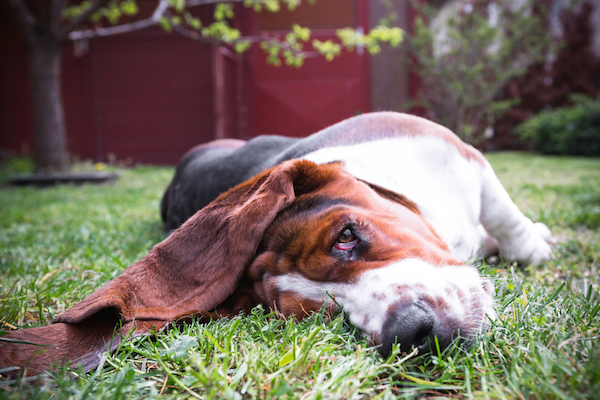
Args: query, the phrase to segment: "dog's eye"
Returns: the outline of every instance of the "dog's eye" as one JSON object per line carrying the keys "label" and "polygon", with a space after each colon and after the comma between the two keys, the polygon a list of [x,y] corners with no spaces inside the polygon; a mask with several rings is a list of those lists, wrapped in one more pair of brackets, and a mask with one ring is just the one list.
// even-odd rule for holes
{"label": "dog's eye", "polygon": [[342,231],[338,237],[336,244],[334,245],[334,249],[348,251],[355,247],[360,241],[354,234],[351,229],[347,228]]}
{"label": "dog's eye", "polygon": [[343,243],[348,243],[356,239],[356,238],[353,232],[348,228],[347,228],[339,235],[338,240],[338,242]]}

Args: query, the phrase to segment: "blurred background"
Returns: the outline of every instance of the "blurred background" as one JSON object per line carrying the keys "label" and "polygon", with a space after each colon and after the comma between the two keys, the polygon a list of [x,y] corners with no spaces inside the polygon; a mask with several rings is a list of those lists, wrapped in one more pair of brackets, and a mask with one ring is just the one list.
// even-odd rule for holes
{"label": "blurred background", "polygon": [[[319,0],[314,5],[303,3],[291,11],[284,7],[280,12],[256,11],[237,2],[232,4],[233,17],[226,20],[245,37],[285,37],[296,23],[311,30],[311,39],[339,41],[338,29],[352,27],[365,34],[377,25],[401,27],[405,32],[402,43],[395,47],[383,43],[378,54],[361,45],[346,47],[330,62],[323,56],[305,58],[301,67],[267,64],[265,51],[256,43],[243,53],[236,52],[236,42],[205,34],[202,41],[190,38],[191,16],[207,27],[215,20],[215,4],[177,7],[172,1],[169,7],[190,25],[187,36],[172,28],[185,23],[177,20],[115,35],[74,40],[67,38],[61,43],[60,66],[66,145],[70,157],[105,162],[119,160],[134,163],[173,164],[192,146],[218,138],[248,139],[263,134],[303,137],[356,114],[381,110],[409,112],[434,119],[457,132],[464,139],[485,150],[529,149],[532,142],[515,133],[516,127],[536,114],[574,104],[573,93],[596,99],[600,90],[600,6],[596,0],[570,1],[566,0],[498,1]],[[0,149],[6,154],[33,154],[36,147],[36,111],[32,111],[31,70],[32,41],[27,39],[18,16],[20,0],[4,0],[0,12]],[[123,13],[115,26],[143,21],[155,15],[159,1],[137,0],[135,14]],[[43,1],[22,1],[32,17],[41,25],[47,13]],[[107,14],[103,17],[85,21],[70,32],[113,26]],[[58,25],[65,26],[83,12],[64,7]]]}

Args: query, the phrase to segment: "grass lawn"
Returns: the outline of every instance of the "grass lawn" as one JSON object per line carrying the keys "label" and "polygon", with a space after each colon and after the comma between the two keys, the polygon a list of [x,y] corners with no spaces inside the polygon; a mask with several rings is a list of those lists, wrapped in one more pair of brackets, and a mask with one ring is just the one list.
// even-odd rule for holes
{"label": "grass lawn", "polygon": [[[501,153],[488,156],[498,175],[521,210],[532,219],[547,223],[559,241],[553,262],[524,269],[505,263],[494,266],[479,263],[482,272],[496,283],[498,320],[470,349],[451,349],[442,354],[381,358],[341,315],[330,317],[318,313],[299,323],[281,319],[258,307],[247,316],[174,328],[163,334],[123,343],[116,353],[106,355],[99,368],[74,379],[64,370],[45,378],[38,384],[0,381],[0,398],[28,399],[65,398],[275,398],[326,399],[418,397],[554,399],[599,398],[600,389],[600,159],[543,157],[527,154]],[[142,166],[121,171],[121,178],[112,186],[62,186],[50,189],[0,188],[0,329],[44,325],[147,253],[163,237],[158,209],[162,193],[174,169]],[[0,180],[19,165],[14,162],[0,170]]]}

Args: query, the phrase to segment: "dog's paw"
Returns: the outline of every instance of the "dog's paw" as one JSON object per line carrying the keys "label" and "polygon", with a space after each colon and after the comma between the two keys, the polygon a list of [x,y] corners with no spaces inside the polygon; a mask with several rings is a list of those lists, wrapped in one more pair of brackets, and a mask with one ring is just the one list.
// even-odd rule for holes
{"label": "dog's paw", "polygon": [[534,228],[546,242],[550,245],[555,245],[557,242],[556,238],[553,237],[551,232],[549,228],[544,224],[540,222],[536,222],[535,224],[534,222]]}
{"label": "dog's paw", "polygon": [[553,258],[553,254],[551,246],[556,243],[556,239],[552,235],[548,227],[542,223],[534,223],[528,222],[532,225],[527,224],[527,228],[523,231],[522,235],[509,241],[509,245],[501,246],[500,253],[504,259],[515,260],[521,265],[540,264],[548,261]]}
{"label": "dog's paw", "polygon": [[531,253],[527,258],[516,260],[521,264],[525,265],[534,264],[540,264],[549,261],[554,257],[550,244],[545,240],[536,240],[536,244],[535,247]]}

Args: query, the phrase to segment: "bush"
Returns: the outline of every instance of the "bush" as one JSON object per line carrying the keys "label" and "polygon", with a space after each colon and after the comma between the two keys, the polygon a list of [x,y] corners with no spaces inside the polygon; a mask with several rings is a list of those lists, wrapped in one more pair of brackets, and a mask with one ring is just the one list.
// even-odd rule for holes
{"label": "bush", "polygon": [[581,95],[575,95],[571,98],[574,104],[570,107],[558,108],[551,111],[541,112],[518,127],[517,132],[523,139],[533,140],[534,148],[545,154],[570,155],[600,156],[600,97],[595,100]]}
{"label": "bush", "polygon": [[463,0],[448,3],[440,10],[421,0],[411,0],[417,14],[408,38],[409,50],[416,64],[421,80],[420,93],[422,104],[427,110],[425,116],[449,128],[465,141],[471,144],[478,144],[487,137],[486,132],[493,125],[495,117],[515,104],[514,100],[496,101],[497,96],[506,83],[525,73],[530,64],[543,61],[551,37],[547,25],[547,10],[542,0],[528,0],[517,2],[513,0],[483,0],[479,1]]}

